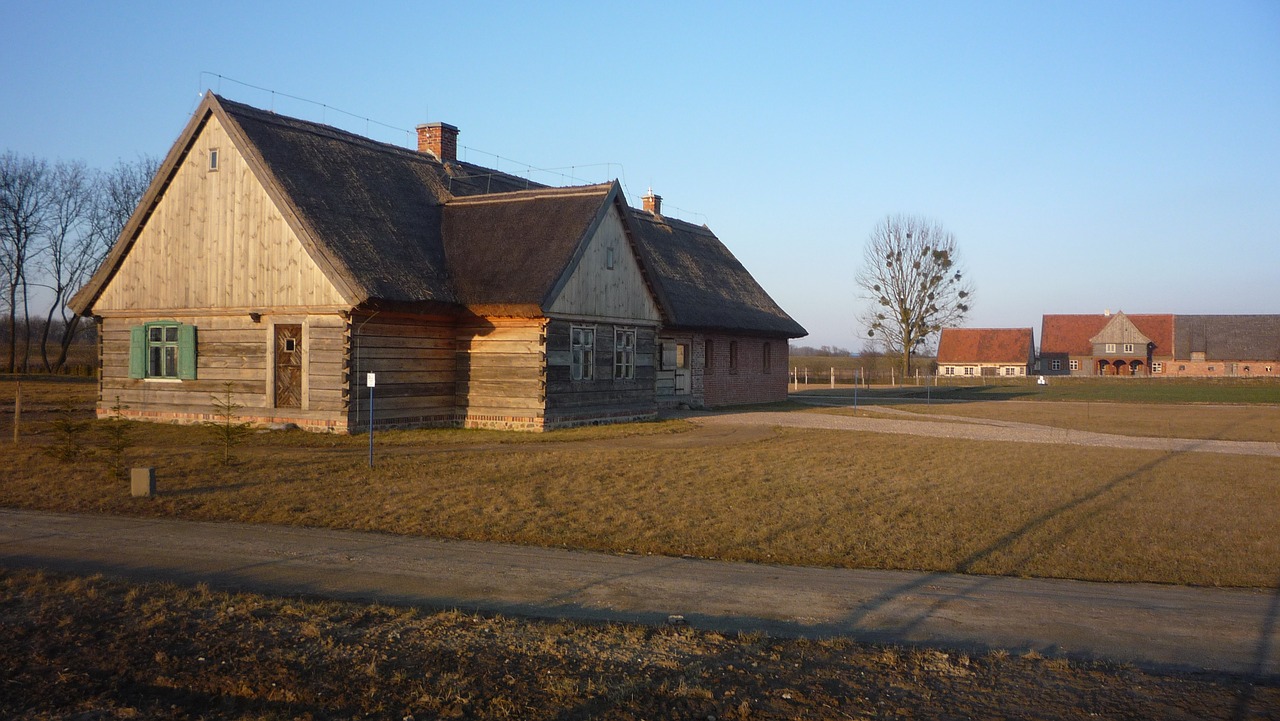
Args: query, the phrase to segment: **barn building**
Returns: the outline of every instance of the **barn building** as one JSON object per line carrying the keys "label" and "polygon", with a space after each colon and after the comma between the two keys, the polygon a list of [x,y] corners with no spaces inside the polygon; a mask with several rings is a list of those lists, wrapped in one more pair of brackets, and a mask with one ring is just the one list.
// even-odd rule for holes
{"label": "barn building", "polygon": [[1024,377],[1032,370],[1035,359],[1035,348],[1032,328],[944,328],[940,333],[937,355],[938,375],[943,377],[970,376]]}
{"label": "barn building", "polygon": [[[417,151],[381,143],[322,124],[282,116],[206,93],[105,262],[70,304],[75,312],[94,318],[100,330],[99,416],[123,405],[126,418],[197,423],[213,414],[212,397],[230,383],[243,420],[346,433],[373,426],[456,426],[532,430],[652,418],[661,406],[709,407],[785,400],[789,339],[805,335],[709,229],[662,216],[661,198],[650,193],[641,210],[630,207],[618,183],[553,188],[457,159],[458,128],[442,123],[419,126]],[[366,383],[372,377],[375,397],[371,419]]]}
{"label": "barn building", "polygon": [[1185,377],[1280,377],[1280,315],[1204,315],[1104,313],[1089,315],[1043,315],[1039,370],[1046,375]]}

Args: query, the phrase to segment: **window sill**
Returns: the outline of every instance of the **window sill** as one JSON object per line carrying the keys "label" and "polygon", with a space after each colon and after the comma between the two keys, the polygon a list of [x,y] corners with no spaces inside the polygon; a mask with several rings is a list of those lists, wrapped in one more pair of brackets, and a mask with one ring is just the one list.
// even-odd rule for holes
{"label": "window sill", "polygon": [[140,380],[150,383],[174,383],[172,384],[182,383],[182,379],[176,378],[150,377],[146,377]]}

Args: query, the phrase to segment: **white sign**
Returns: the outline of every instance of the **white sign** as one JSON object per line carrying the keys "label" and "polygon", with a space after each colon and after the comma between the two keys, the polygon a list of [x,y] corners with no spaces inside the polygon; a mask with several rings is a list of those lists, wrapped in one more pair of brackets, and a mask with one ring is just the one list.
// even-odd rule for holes
{"label": "white sign", "polygon": [[367,387],[371,388],[375,387],[375,373],[369,372],[367,374],[367,378],[366,383]]}

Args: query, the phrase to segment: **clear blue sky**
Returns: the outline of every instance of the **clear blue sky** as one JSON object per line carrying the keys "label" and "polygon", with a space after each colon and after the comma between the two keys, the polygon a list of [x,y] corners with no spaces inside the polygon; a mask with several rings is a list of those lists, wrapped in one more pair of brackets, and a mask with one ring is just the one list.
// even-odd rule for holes
{"label": "clear blue sky", "polygon": [[[76,3],[11,1],[0,4],[0,149],[108,167],[118,159],[167,152],[206,87],[237,100],[408,145],[407,134],[340,114],[334,107],[401,129],[436,120],[458,125],[465,158],[507,170],[569,167],[585,183],[620,177],[633,206],[651,185],[672,215],[709,224],[779,303],[812,333],[800,343],[862,348],[853,277],[871,226],[889,212],[935,217],[955,233],[978,292],[969,326],[1039,326],[1041,314],[1095,312],[1280,313],[1280,3],[1275,0],[1192,2],[687,3],[375,2]],[[275,96],[203,72],[275,90]],[[289,100],[281,93],[318,101],[330,109]],[[536,174],[540,182],[572,182]]]}

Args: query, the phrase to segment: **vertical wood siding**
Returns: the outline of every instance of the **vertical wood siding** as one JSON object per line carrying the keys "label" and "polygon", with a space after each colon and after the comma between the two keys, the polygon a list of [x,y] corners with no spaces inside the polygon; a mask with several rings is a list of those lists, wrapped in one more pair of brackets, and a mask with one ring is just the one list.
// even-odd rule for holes
{"label": "vertical wood siding", "polygon": [[[185,156],[133,246],[95,304],[94,313],[139,309],[286,308],[341,306],[345,302],[308,254],[215,118],[211,117]],[[208,170],[209,149],[219,149],[218,170]]]}
{"label": "vertical wood siding", "polygon": [[[616,319],[632,319],[638,323],[656,323],[662,318],[630,246],[616,210],[611,208],[586,247],[580,260],[557,297],[550,301],[549,315],[574,315]],[[613,268],[607,267],[612,250]]]}

